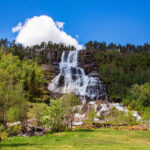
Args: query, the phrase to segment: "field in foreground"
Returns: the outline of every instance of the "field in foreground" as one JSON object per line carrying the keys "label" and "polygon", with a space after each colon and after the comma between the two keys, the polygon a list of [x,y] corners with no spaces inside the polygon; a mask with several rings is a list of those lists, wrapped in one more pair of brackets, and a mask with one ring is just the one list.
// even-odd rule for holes
{"label": "field in foreground", "polygon": [[6,140],[1,142],[0,145],[0,150],[150,150],[150,131],[124,131],[108,129],[95,129],[97,130],[89,131],[82,131],[70,132],[66,132],[51,134],[43,136],[25,137],[17,137],[9,138]]}

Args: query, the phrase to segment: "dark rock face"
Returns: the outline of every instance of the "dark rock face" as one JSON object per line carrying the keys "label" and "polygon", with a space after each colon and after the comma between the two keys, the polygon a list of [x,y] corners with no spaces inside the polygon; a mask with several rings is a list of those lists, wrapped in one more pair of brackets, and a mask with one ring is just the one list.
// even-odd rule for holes
{"label": "dark rock face", "polygon": [[[93,50],[81,50],[80,52],[79,50],[78,66],[84,69],[84,70],[86,74],[87,75],[97,77],[99,76],[98,69],[98,63],[94,56],[93,52],[95,51]],[[43,55],[42,63],[47,64],[51,64],[50,67],[51,68],[46,68],[46,70],[48,70],[52,72],[56,75],[58,75],[59,71],[59,64],[61,60],[61,56],[63,51],[57,50],[52,51],[48,51],[44,50],[46,51],[41,52],[42,57]],[[76,71],[73,67],[72,69],[72,71],[75,75],[75,71]],[[64,54],[66,54],[66,59],[69,51],[66,51],[68,52]]]}
{"label": "dark rock face", "polygon": [[98,77],[99,76],[98,71],[98,63],[94,56],[93,52],[95,51],[92,50],[82,50],[81,52],[80,50],[79,57],[79,67],[83,68],[86,74],[87,75],[95,77]]}
{"label": "dark rock face", "polygon": [[50,128],[40,127],[31,126],[27,126],[27,130],[26,133],[23,134],[23,136],[40,136],[45,135],[46,132],[50,131]]}
{"label": "dark rock face", "polygon": [[26,131],[22,131],[17,135],[20,136],[25,136],[23,137],[30,136],[41,136],[45,135],[49,130],[50,132],[50,128],[40,127],[38,127],[29,125],[27,126],[26,127]]}
{"label": "dark rock face", "polygon": [[58,87],[63,87],[64,85],[64,76],[60,76],[59,80],[58,84],[59,82]]}

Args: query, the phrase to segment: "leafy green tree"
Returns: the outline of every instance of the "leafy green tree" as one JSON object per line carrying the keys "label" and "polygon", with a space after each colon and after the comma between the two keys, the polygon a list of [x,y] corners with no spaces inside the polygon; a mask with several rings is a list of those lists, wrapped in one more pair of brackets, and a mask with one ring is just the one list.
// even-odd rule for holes
{"label": "leafy green tree", "polygon": [[64,110],[62,106],[62,100],[57,99],[59,100],[51,100],[50,108],[49,106],[42,106],[46,109],[44,110],[40,113],[39,118],[40,121],[43,125],[50,126],[52,131],[62,131],[63,129],[63,122]]}
{"label": "leafy green tree", "polygon": [[70,126],[72,130],[72,124],[74,119],[75,113],[79,112],[79,110],[77,106],[79,103],[79,99],[73,94],[67,94],[69,95],[65,95],[61,98],[63,102],[62,105],[62,106],[64,110],[64,117],[63,121],[66,127],[67,130],[69,128]]}
{"label": "leafy green tree", "polygon": [[91,125],[93,125],[94,121],[94,118],[98,117],[97,116],[97,112],[96,114],[95,108],[92,108],[92,109],[88,111],[87,119],[86,120],[86,124]]}
{"label": "leafy green tree", "polygon": [[[0,119],[5,127],[6,129],[7,127],[7,122],[10,121],[21,121],[22,124],[26,119],[27,106],[25,94],[21,84],[15,84],[10,80],[5,81],[3,77],[3,80],[1,77],[0,90]],[[11,112],[16,113],[13,115],[9,113],[13,113]],[[2,73],[1,74],[2,76]]]}
{"label": "leafy green tree", "polygon": [[78,111],[78,108],[76,107],[79,103],[79,101],[75,95],[74,94],[70,94],[68,95],[64,95],[61,99],[53,100],[50,101],[50,106],[48,106],[45,104],[43,104],[35,110],[36,118],[39,124],[44,124],[42,125],[50,126],[53,132],[54,131],[61,131],[65,129],[65,128],[68,129],[70,127],[72,130],[72,124],[74,117],[75,113],[79,112]]}
{"label": "leafy green tree", "polygon": [[2,122],[5,128],[7,128],[7,118],[6,116],[7,112],[12,104],[13,102],[11,101],[13,89],[12,84],[9,80],[7,73],[6,73],[1,70],[0,71],[0,76],[1,74],[0,79],[0,119]]}
{"label": "leafy green tree", "polygon": [[37,121],[37,126],[42,125],[50,126],[50,119],[49,112],[50,114],[49,107],[48,105],[44,103],[39,103],[41,104],[35,104],[37,105],[33,106],[32,110],[35,118]]}
{"label": "leafy green tree", "polygon": [[4,54],[0,51],[0,120],[4,125],[6,129],[7,125],[7,121],[21,121],[22,124],[26,119],[27,105],[27,98],[28,100],[27,94],[28,90],[28,86],[30,82],[30,74],[31,70],[34,70],[34,80],[36,87],[37,88],[41,83],[42,82],[41,77],[41,70],[39,66],[34,62],[22,61],[20,61],[18,57],[11,54]]}

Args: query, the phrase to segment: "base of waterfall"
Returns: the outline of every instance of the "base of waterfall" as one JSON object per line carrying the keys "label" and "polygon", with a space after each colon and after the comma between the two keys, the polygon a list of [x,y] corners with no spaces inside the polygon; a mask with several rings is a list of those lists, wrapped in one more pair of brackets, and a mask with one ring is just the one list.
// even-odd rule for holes
{"label": "base of waterfall", "polygon": [[[74,117],[73,125],[75,126],[79,126],[85,124],[86,121],[88,117],[88,112],[93,109],[95,110],[96,116],[97,117],[93,118],[93,123],[101,124],[106,123],[110,121],[108,117],[104,118],[104,116],[108,116],[111,112],[111,109],[114,108],[120,112],[120,113],[125,112],[123,113],[128,113],[129,111],[126,106],[125,108],[122,104],[118,103],[110,103],[106,101],[103,101],[99,100],[97,101],[90,101],[84,104],[76,106],[79,108],[80,112],[81,113],[76,113]],[[132,111],[132,116],[137,122],[141,122],[141,117],[138,113],[137,111]],[[123,124],[123,121],[122,122]]]}

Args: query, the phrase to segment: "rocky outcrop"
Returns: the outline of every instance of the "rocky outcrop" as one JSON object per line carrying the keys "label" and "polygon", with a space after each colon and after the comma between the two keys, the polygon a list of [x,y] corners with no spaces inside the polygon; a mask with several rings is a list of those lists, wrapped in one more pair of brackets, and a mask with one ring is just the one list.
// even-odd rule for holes
{"label": "rocky outcrop", "polygon": [[95,57],[94,56],[94,50],[83,50],[79,52],[79,59],[78,57],[79,61],[79,67],[83,68],[86,74],[87,75],[91,76],[95,76],[97,77],[99,76],[98,69],[99,65],[98,67],[98,63]]}
{"label": "rocky outcrop", "polygon": [[34,125],[37,124],[37,120],[35,119],[30,119],[32,120],[27,120],[25,124],[24,125],[23,127],[20,121],[6,124],[8,125],[8,128],[12,128],[13,131],[13,127],[14,127],[18,128],[17,132],[13,132],[8,136],[40,136],[44,135],[52,129],[49,127],[42,126],[38,126]]}
{"label": "rocky outcrop", "polygon": [[[80,106],[78,106],[78,108],[80,111],[80,113],[75,114],[74,120],[73,123],[74,126],[82,125],[84,124],[86,119],[87,119],[88,113],[89,111],[90,113],[93,109],[96,113],[95,118],[93,118],[93,123],[96,123],[101,124],[105,122],[105,123],[109,121],[109,118],[106,117],[111,113],[111,109],[115,108],[117,110],[120,112],[128,113],[129,110],[126,107],[119,103],[110,103],[106,101],[99,100],[97,101],[91,101]],[[138,113],[137,111],[133,111],[132,113],[132,117],[136,119],[137,122],[140,122],[141,121],[141,117]]]}
{"label": "rocky outcrop", "polygon": [[[86,74],[86,75],[93,76],[99,76],[98,69],[98,63],[95,57],[94,56],[94,50],[83,50],[79,51],[79,56],[78,60],[79,64],[78,63],[79,67],[83,68]],[[59,50],[54,50],[48,51],[44,50],[39,53],[39,56],[41,56],[39,63],[44,64],[49,64],[51,65],[50,68],[48,68],[45,66],[46,68],[43,69],[48,70],[49,70],[55,74],[57,75],[59,72],[59,63],[61,60],[61,56],[63,51]],[[66,54],[68,54],[69,51],[68,50]]]}

